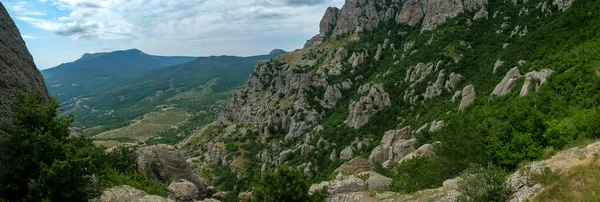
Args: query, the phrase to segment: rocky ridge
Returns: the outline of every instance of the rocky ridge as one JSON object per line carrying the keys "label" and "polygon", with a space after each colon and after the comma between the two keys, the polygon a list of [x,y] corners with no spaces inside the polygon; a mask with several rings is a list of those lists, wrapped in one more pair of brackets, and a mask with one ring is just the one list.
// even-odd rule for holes
{"label": "rocky ridge", "polygon": [[13,107],[12,100],[17,92],[35,92],[40,93],[42,97],[48,100],[49,95],[42,76],[35,64],[33,58],[27,48],[25,42],[22,38],[18,28],[8,13],[5,7],[0,2],[0,45],[0,70],[0,121],[9,121],[10,115],[10,111]]}

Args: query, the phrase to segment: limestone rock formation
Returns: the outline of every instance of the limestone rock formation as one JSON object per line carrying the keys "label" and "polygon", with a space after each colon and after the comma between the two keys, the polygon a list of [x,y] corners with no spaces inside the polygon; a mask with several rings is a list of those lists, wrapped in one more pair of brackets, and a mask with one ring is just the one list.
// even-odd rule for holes
{"label": "limestone rock formation", "polygon": [[339,158],[343,160],[348,160],[353,158],[354,156],[354,150],[355,150],[353,146],[348,146],[340,152]]}
{"label": "limestone rock formation", "polygon": [[527,94],[531,92],[535,92],[539,91],[539,90],[543,84],[547,82],[547,78],[553,73],[553,71],[549,69],[544,69],[539,72],[535,71],[530,72],[525,75],[525,81],[520,92],[520,96],[526,96]]}
{"label": "limestone rock formation", "polygon": [[205,186],[201,179],[195,174],[194,174],[186,161],[172,146],[164,145],[157,145],[153,146],[139,148],[136,152],[138,156],[137,161],[137,166],[138,172],[146,173],[149,177],[168,183],[182,179],[189,181],[195,185],[199,191],[198,197],[203,199],[206,195]]}
{"label": "limestone rock formation", "polygon": [[174,181],[168,186],[168,190],[169,194],[168,199],[174,200],[177,202],[192,202],[199,199],[199,191],[197,187],[193,183],[189,181],[184,179]]}
{"label": "limestone rock formation", "polygon": [[35,64],[33,58],[27,48],[25,42],[22,38],[18,28],[8,13],[4,6],[0,2],[0,45],[0,73],[0,121],[10,121],[10,112],[13,107],[12,102],[16,92],[35,92],[40,93],[42,97],[48,100],[49,95],[42,76]]}
{"label": "limestone rock formation", "polygon": [[476,11],[481,8],[485,8],[489,2],[486,0],[463,0],[443,0],[428,0],[427,3],[426,13],[423,20],[423,25],[422,30],[432,30],[436,28],[440,25],[446,22],[447,18],[453,18],[464,12]]}
{"label": "limestone rock formation", "polygon": [[342,94],[340,90],[337,86],[328,86],[326,90],[324,96],[323,103],[322,105],[326,108],[332,108],[336,106],[337,106],[338,102],[342,97]]}
{"label": "limestone rock formation", "polygon": [[556,174],[562,175],[566,174],[571,170],[579,166],[586,165],[596,164],[600,163],[600,160],[596,157],[600,151],[600,142],[595,142],[581,148],[576,147],[563,151],[559,152],[548,159],[540,161],[533,162],[524,166],[523,169],[516,172],[510,176],[508,183],[515,191],[515,192],[509,202],[522,202],[527,201],[538,194],[544,189],[542,185],[533,181],[530,176],[531,174],[542,175],[545,170],[548,169]]}
{"label": "limestone rock formation", "polygon": [[373,171],[374,171],[375,167],[372,162],[366,159],[359,157],[357,157],[345,163],[335,170],[335,171],[339,173],[340,172],[346,174],[356,174],[364,172]]}
{"label": "limestone rock formation", "polygon": [[390,17],[392,11],[388,12],[390,5],[385,1],[377,1],[355,0],[346,0],[344,5],[340,12],[340,18],[333,32],[333,36],[338,36],[346,33],[353,32],[359,32],[372,30],[378,26],[380,22],[386,19],[386,12],[388,15],[387,19]]}
{"label": "limestone rock formation", "polygon": [[305,48],[309,47],[313,45],[320,45],[327,36],[327,34],[330,34],[337,24],[338,21],[340,16],[340,10],[337,8],[333,7],[329,7],[326,11],[320,23],[320,33],[309,40],[307,42],[305,45]]}
{"label": "limestone rock formation", "polygon": [[467,85],[462,91],[462,97],[461,102],[459,108],[459,110],[463,110],[467,107],[473,103],[476,97],[476,93],[474,88],[473,85]]}
{"label": "limestone rock formation", "polygon": [[373,191],[380,191],[387,190],[392,181],[392,179],[386,177],[374,172],[370,171],[371,172],[365,172],[353,175],[345,176],[339,172],[335,180],[330,181],[326,181],[316,184],[312,185],[309,190],[310,193],[314,193],[318,190],[321,190],[325,187],[327,187],[329,193],[333,195],[342,194],[350,192]]}
{"label": "limestone rock formation", "polygon": [[175,201],[158,196],[145,194],[145,192],[134,188],[127,185],[122,185],[115,187],[111,188],[104,191],[101,197],[98,199],[90,200],[93,202],[151,202],[175,202]]}
{"label": "limestone rock formation", "polygon": [[519,69],[518,67],[514,67],[508,72],[507,73],[503,79],[495,88],[492,93],[492,95],[501,96],[508,94],[516,85],[521,75],[520,74]]}
{"label": "limestone rock formation", "polygon": [[433,121],[430,126],[429,132],[435,132],[440,130],[445,126],[445,122],[443,120],[441,121]]}
{"label": "limestone rock formation", "polygon": [[370,86],[369,95],[361,97],[359,101],[351,103],[349,106],[350,113],[345,122],[349,126],[356,129],[367,123],[371,116],[372,116],[383,107],[391,105],[389,94],[384,90],[383,85],[379,84],[374,85]]}
{"label": "limestone rock formation", "polygon": [[397,18],[397,22],[400,23],[406,24],[410,26],[414,26],[419,23],[420,23],[422,19],[425,15],[426,9],[426,1],[424,0],[409,0],[404,3],[404,4],[401,11]]}
{"label": "limestone rock formation", "polygon": [[416,140],[413,133],[411,132],[410,127],[408,127],[398,130],[394,130],[386,132],[383,137],[380,144],[372,151],[370,155],[369,160],[374,163],[382,163],[383,167],[390,168],[395,167],[396,165],[401,159],[415,150],[414,145],[415,147]]}
{"label": "limestone rock formation", "polygon": [[433,144],[427,144],[423,145],[413,152],[407,155],[401,159],[398,163],[399,164],[400,164],[405,161],[409,160],[416,157],[422,157],[431,156],[435,155],[434,145],[441,144],[441,142],[436,142]]}

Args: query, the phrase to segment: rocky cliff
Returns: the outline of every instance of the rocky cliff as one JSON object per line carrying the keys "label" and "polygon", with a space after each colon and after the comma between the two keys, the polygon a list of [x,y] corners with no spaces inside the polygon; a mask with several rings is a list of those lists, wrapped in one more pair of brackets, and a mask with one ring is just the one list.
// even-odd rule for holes
{"label": "rocky cliff", "polygon": [[0,121],[8,121],[10,117],[10,111],[13,106],[11,102],[17,92],[39,92],[43,97],[48,98],[48,92],[45,85],[44,80],[40,72],[37,68],[32,57],[27,48],[25,42],[22,38],[20,33],[14,22],[1,2],[0,5]]}

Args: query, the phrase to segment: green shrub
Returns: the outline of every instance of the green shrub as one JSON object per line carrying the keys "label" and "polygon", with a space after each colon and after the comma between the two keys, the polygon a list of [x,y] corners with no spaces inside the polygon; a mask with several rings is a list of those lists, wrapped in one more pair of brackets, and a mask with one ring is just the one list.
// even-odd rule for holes
{"label": "green shrub", "polygon": [[255,201],[275,202],[284,201],[288,202],[313,201],[324,201],[328,194],[323,190],[312,195],[309,195],[310,182],[306,178],[301,171],[280,165],[275,171],[266,171],[257,183],[253,190],[253,196]]}
{"label": "green shrub", "polygon": [[507,183],[507,172],[501,168],[490,164],[486,167],[477,164],[473,164],[460,175],[461,179],[458,185],[458,189],[461,194],[459,198],[460,201],[481,201],[496,202],[494,201],[502,202],[506,201],[511,197],[513,192]]}

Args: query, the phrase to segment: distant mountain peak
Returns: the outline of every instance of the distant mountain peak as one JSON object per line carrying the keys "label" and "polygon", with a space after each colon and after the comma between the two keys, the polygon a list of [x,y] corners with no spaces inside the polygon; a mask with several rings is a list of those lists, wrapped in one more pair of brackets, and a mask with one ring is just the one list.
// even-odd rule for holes
{"label": "distant mountain peak", "polygon": [[89,53],[84,53],[80,59],[80,60],[84,60],[91,59],[106,55],[126,54],[132,54],[149,55],[142,51],[134,48],[135,49],[119,50],[108,52]]}
{"label": "distant mountain peak", "polygon": [[288,53],[284,50],[280,49],[276,49],[272,50],[269,54],[270,55],[281,54]]}

